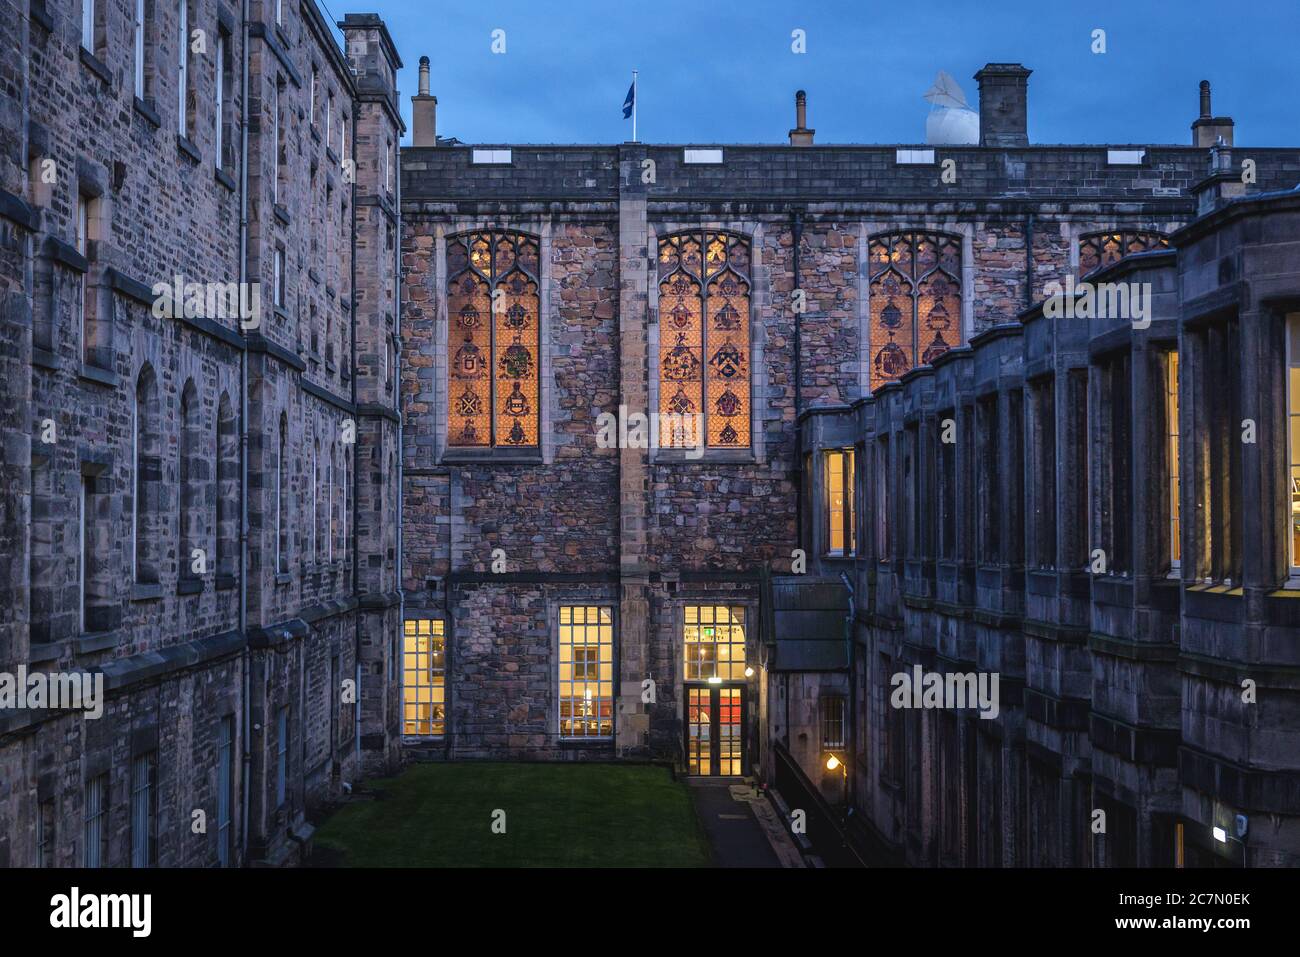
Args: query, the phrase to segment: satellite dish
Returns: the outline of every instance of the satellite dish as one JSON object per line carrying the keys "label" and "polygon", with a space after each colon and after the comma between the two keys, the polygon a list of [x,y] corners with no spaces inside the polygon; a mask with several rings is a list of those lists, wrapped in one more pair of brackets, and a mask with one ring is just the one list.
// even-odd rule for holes
{"label": "satellite dish", "polygon": [[950,74],[940,69],[932,86],[923,96],[933,107],[926,121],[926,145],[977,145],[979,141],[979,116],[969,105],[960,87]]}

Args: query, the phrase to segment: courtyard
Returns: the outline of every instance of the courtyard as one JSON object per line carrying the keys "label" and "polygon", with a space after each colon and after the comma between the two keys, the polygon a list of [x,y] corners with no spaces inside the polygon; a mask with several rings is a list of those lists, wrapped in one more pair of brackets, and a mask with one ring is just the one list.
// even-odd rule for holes
{"label": "courtyard", "polygon": [[710,847],[692,805],[690,788],[661,767],[643,765],[479,763],[418,763],[394,777],[368,781],[320,826],[315,835],[313,865],[355,867],[700,867],[710,865]]}

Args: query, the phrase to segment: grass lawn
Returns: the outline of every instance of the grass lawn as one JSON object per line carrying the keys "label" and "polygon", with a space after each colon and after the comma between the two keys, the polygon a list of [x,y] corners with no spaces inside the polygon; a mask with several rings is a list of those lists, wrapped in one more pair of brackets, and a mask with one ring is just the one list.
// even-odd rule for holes
{"label": "grass lawn", "polygon": [[[710,864],[709,850],[685,784],[673,781],[666,769],[648,766],[600,764],[459,763],[417,763],[396,777],[365,782],[360,791],[375,798],[355,800],[339,809],[315,831],[316,863],[358,867],[696,867]],[[498,808],[506,813],[504,834],[492,833],[493,812]]]}

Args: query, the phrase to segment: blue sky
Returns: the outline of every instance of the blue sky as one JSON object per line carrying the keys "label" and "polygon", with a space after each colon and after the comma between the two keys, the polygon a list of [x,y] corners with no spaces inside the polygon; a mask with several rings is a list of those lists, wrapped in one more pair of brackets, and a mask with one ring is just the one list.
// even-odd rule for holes
{"label": "blue sky", "polygon": [[[976,70],[989,61],[1019,61],[1029,68],[1029,135],[1035,143],[1188,143],[1201,78],[1213,84],[1215,112],[1235,119],[1237,144],[1253,146],[1300,145],[1300,4],[1294,0],[1256,0],[1233,7],[1201,0],[1139,0],[1094,2],[998,0],[835,0],[712,2],[617,0],[373,0],[356,8],[384,16],[406,65],[398,81],[407,122],[421,54],[431,57],[431,90],[438,98],[438,133],[472,143],[616,143],[632,135],[620,109],[634,67],[640,71],[638,120],[640,140],[664,143],[778,143],[793,124],[793,91],[805,88],[818,143],[921,143],[929,106],[921,97],[941,67],[957,78],[972,106],[977,106]],[[791,53],[791,31],[806,31],[807,53]],[[1105,29],[1107,53],[1091,53],[1092,30]],[[505,30],[506,54],[491,53],[491,32]],[[329,0],[333,15],[347,12],[357,0]]]}

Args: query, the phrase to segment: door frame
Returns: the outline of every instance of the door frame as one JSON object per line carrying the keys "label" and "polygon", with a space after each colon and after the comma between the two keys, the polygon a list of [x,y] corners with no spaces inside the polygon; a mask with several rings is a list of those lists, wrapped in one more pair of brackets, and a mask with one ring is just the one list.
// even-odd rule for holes
{"label": "door frame", "polygon": [[[684,683],[686,712],[683,724],[683,744],[686,772],[704,777],[744,777],[748,752],[748,738],[746,721],[748,704],[747,697],[748,686],[746,682],[733,680],[717,683],[695,681]],[[733,689],[739,691],[740,712],[739,716],[740,758],[741,773],[737,775],[724,775],[719,772],[720,718],[720,696],[718,692],[724,689]],[[710,719],[709,723],[710,735],[709,772],[693,772],[690,767],[690,744],[692,723],[690,719],[690,697],[692,691],[708,691],[709,697]]]}

